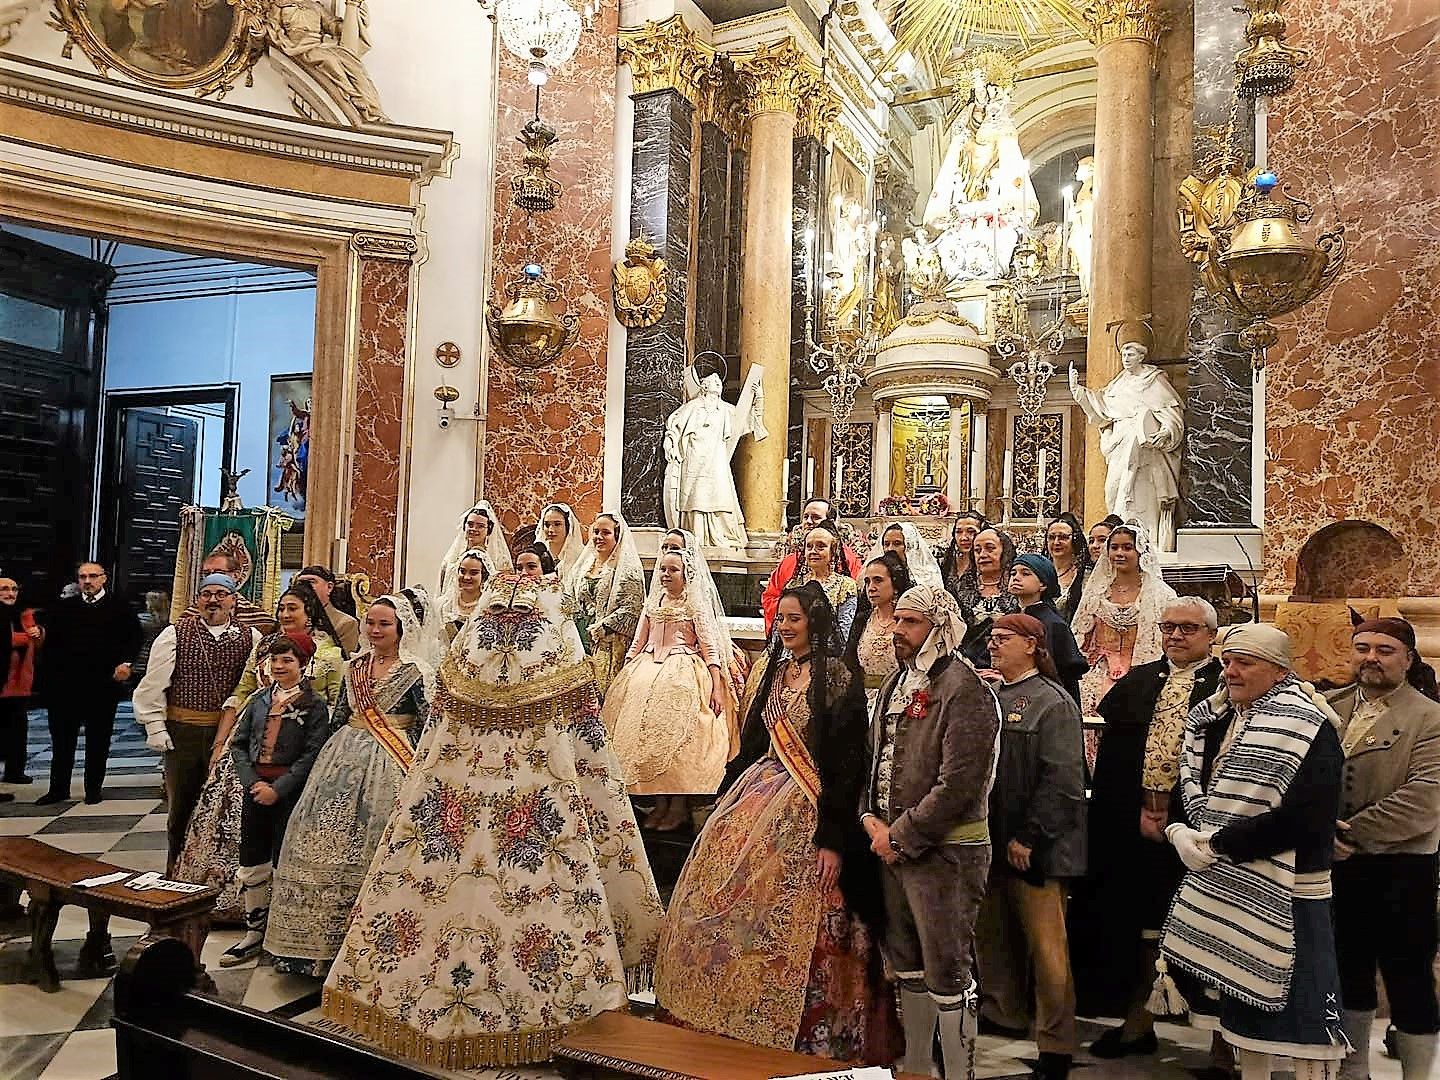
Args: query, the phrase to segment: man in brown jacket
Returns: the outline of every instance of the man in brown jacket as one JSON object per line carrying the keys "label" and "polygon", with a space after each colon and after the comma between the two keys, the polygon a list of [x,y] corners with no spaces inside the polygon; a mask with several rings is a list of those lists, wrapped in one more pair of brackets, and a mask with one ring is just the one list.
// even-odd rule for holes
{"label": "man in brown jacket", "polygon": [[1354,684],[1327,696],[1342,723],[1341,742],[1345,757],[1332,877],[1334,919],[1345,1032],[1355,1049],[1342,1066],[1341,1080],[1364,1080],[1369,1074],[1369,1038],[1377,1002],[1375,977],[1377,966],[1386,986],[1404,1080],[1432,1078],[1440,1019],[1433,970],[1436,953],[1437,848],[1440,844],[1440,705],[1417,690],[1406,677],[1420,668],[1413,627],[1402,619],[1383,618],[1361,623],[1353,630],[1351,665]]}
{"label": "man in brown jacket", "polygon": [[930,1074],[933,1039],[938,1024],[947,1080],[973,1080],[978,997],[973,976],[972,938],[990,863],[990,843],[986,822],[994,775],[1000,719],[996,698],[957,651],[966,629],[952,597],[942,589],[921,585],[907,590],[895,605],[894,649],[901,666],[880,689],[872,724],[872,766],[860,819],[883,863],[883,890],[888,922],[884,949],[898,983],[907,1051],[900,1068],[923,1075]]}

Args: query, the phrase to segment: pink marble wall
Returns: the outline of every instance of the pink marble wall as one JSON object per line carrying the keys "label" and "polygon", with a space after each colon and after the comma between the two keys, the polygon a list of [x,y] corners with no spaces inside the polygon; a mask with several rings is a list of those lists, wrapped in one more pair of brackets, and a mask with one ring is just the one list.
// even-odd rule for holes
{"label": "pink marble wall", "polygon": [[1345,518],[1374,522],[1394,535],[1410,560],[1406,594],[1440,594],[1440,301],[1440,190],[1436,183],[1440,154],[1440,85],[1434,59],[1440,49],[1440,9],[1433,0],[1292,0],[1285,8],[1292,44],[1313,50],[1312,61],[1295,88],[1276,102],[1271,128],[1271,165],[1317,208],[1317,223],[1326,227],[1333,219],[1327,181],[1332,180],[1352,251],[1338,284],[1322,298],[1281,322],[1282,335],[1267,368],[1266,591],[1288,594],[1295,582],[1297,554],[1313,532]]}
{"label": "pink marble wall", "polygon": [[542,94],[541,116],[558,134],[551,173],[565,188],[555,211],[536,217],[533,245],[526,245],[525,218],[511,206],[510,179],[518,169],[521,147],[515,136],[534,110],[534,96],[520,61],[502,51],[497,137],[499,150],[496,172],[496,277],[503,281],[533,258],[566,290],[571,306],[583,313],[579,342],[541,376],[541,384],[528,401],[517,388],[514,369],[493,353],[489,367],[488,420],[484,451],[484,496],[494,504],[508,535],[520,522],[536,522],[542,505],[551,501],[569,502],[586,523],[601,510],[607,348],[610,300],[617,6],[607,2],[582,38],[575,57],[551,77]]}
{"label": "pink marble wall", "polygon": [[402,501],[400,487],[410,266],[409,261],[362,258],[360,264],[359,327],[354,441],[348,533],[348,571],[368,573],[374,597],[394,588],[398,507]]}

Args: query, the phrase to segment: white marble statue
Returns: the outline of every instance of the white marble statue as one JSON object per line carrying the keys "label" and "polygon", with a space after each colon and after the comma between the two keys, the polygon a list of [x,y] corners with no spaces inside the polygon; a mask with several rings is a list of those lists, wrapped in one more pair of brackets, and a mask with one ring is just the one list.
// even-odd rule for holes
{"label": "white marble statue", "polygon": [[663,505],[667,527],[690,530],[701,546],[741,549],[749,542],[732,473],[731,460],[740,439],[749,433],[757,442],[769,436],[763,422],[763,367],[753,364],[735,406],[721,397],[725,371],[724,360],[716,353],[701,353],[685,376],[687,400],[666,419],[663,450],[666,463],[663,485]]}
{"label": "white marble statue", "polygon": [[1091,290],[1092,272],[1094,201],[1094,157],[1086,156],[1078,162],[1075,177],[1079,188],[1073,200],[1067,245],[1067,260],[1078,276],[1082,296],[1088,296]]}
{"label": "white marble statue", "polygon": [[274,47],[301,66],[335,95],[350,104],[362,120],[368,123],[383,123],[388,120],[381,107],[378,91],[360,59],[369,44],[365,28],[367,17],[364,0],[347,0],[343,17],[337,16],[333,8],[316,0],[276,0],[269,17],[268,36]]}
{"label": "white marble statue", "polygon": [[976,71],[971,99],[963,111],[927,203],[923,222],[938,234],[935,244],[948,277],[958,280],[998,278],[1006,273],[1018,241],[1038,220],[1039,204],[1018,140],[1017,128],[1010,111],[1010,94],[1003,87],[989,83]]}
{"label": "white marble statue", "polygon": [[1107,510],[1126,520],[1145,524],[1163,551],[1175,550],[1175,510],[1178,502],[1180,453],[1184,432],[1183,405],[1163,373],[1145,362],[1149,346],[1134,333],[1120,344],[1121,370],[1102,390],[1094,391],[1081,385],[1074,365],[1069,366],[1070,391],[1090,422],[1100,427],[1100,448],[1107,465],[1105,491]]}
{"label": "white marble statue", "polygon": [[929,302],[944,300],[949,280],[930,231],[922,225],[915,230],[913,236],[902,240],[901,245],[906,274],[912,292],[918,301]]}

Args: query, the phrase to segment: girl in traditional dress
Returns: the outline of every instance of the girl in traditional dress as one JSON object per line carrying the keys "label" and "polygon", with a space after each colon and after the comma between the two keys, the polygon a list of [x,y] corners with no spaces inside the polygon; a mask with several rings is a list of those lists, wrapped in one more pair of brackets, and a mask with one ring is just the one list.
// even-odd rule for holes
{"label": "girl in traditional dress", "polygon": [[1090,568],[1089,550],[1079,521],[1072,513],[1064,512],[1050,522],[1046,531],[1046,551],[1056,572],[1060,592],[1053,605],[1067,622],[1072,621],[1082,597],[1085,578]]}
{"label": "girl in traditional dress", "polygon": [[885,984],[873,928],[881,910],[878,867],[858,822],[857,805],[868,768],[867,722],[860,682],[829,649],[837,648],[830,605],[818,583],[787,590],[778,606],[776,638],[744,732],[741,751],[728,770],[721,800],[699,836],[676,885],[662,931],[656,973],[656,997],[667,1018],[682,1025],[760,1045],[873,1064],[892,1064],[900,1051],[893,993]]}
{"label": "girl in traditional dress", "polygon": [[1116,526],[1107,537],[1107,558],[1090,574],[1071,628],[1091,668],[1080,678],[1081,708],[1086,727],[1087,766],[1093,768],[1103,722],[1096,706],[1114,683],[1135,665],[1158,660],[1162,654],[1162,637],[1159,630],[1160,615],[1177,595],[1164,581],[1146,529],[1141,524],[1129,523]]}
{"label": "girl in traditional dress", "polygon": [[[734,643],[726,624],[724,603],[693,532],[681,529],[672,529],[665,534],[661,542],[661,551],[689,551],[695,556],[693,563],[694,571],[705,594],[709,596],[716,622],[716,632],[721,641],[721,657],[728,655],[726,670],[733,699],[737,702],[742,700],[750,673],[750,660],[744,649]],[[739,709],[736,715],[743,715],[743,709]]]}
{"label": "girl in traditional dress", "polygon": [[378,598],[365,613],[366,650],[353,659],[346,670],[342,695],[331,716],[332,733],[321,751],[290,820],[275,875],[265,945],[279,971],[322,978],[339,949],[352,908],[411,761],[433,693],[434,671],[412,647],[423,639],[424,606],[404,593]]}
{"label": "girl in traditional dress", "polygon": [[447,645],[452,641],[459,629],[474,611],[485,582],[494,574],[494,568],[488,553],[477,548],[468,550],[463,553],[444,591],[439,595],[438,608],[442,623],[441,628]]}
{"label": "girl in traditional dress", "polygon": [[553,557],[562,584],[570,588],[585,548],[585,541],[582,528],[574,512],[567,503],[550,503],[543,508],[540,521],[535,530],[534,541],[545,545]]}
{"label": "girl in traditional dress", "polygon": [[951,537],[941,563],[942,580],[946,590],[961,601],[962,592],[967,592],[974,589],[975,567],[971,556],[975,538],[981,530],[989,527],[989,523],[983,514],[977,511],[964,511],[957,516],[953,525]]}
{"label": "girl in traditional dress", "polygon": [[521,549],[515,558],[515,569],[519,574],[537,582],[548,579],[558,580],[555,561],[548,548],[542,543],[537,542]]}
{"label": "girl in traditional dress", "polygon": [[437,596],[443,598],[454,583],[455,570],[463,556],[473,550],[483,551],[489,557],[491,573],[511,568],[511,557],[495,511],[488,501],[480,500],[462,516],[455,536],[441,561]]}
{"label": "girl in traditional dress", "polygon": [[881,532],[880,545],[881,551],[873,551],[870,559],[876,558],[882,552],[892,552],[905,563],[911,580],[915,583],[943,588],[943,575],[930,547],[912,522],[891,523]]}
{"label": "girl in traditional dress", "polygon": [[558,584],[509,573],[491,579],[477,613],[464,627],[439,671],[435,722],[405,780],[326,983],[322,1008],[327,1019],[388,1051],[442,1070],[544,1061],[568,1027],[606,1010],[625,1008],[628,992],[649,985],[662,907],[614,757],[607,745],[593,676]]}
{"label": "girl in traditional dress", "polygon": [[1106,547],[1110,533],[1116,526],[1123,524],[1122,520],[1114,514],[1109,514],[1100,521],[1092,525],[1087,535],[1087,547],[1089,555],[1089,560],[1092,567],[1099,567],[1107,560]]}
{"label": "girl in traditional dress", "polygon": [[645,600],[644,570],[630,529],[618,512],[600,514],[591,525],[591,541],[582,555],[574,580],[577,627],[583,647],[590,654],[602,700],[625,659]]}
{"label": "girl in traditional dress", "polygon": [[[242,678],[223,713],[215,738],[208,777],[191,816],[174,870],[175,879],[220,888],[212,918],[212,922],[243,924],[244,914],[236,872],[239,866],[240,819],[245,793],[237,776],[230,749],[237,713],[253,692],[270,684],[269,655],[260,656],[258,647],[252,653]],[[329,633],[319,627],[329,625],[318,597],[306,582],[294,582],[279,598],[275,612],[280,633],[306,633],[317,646],[303,673],[314,693],[332,707],[339,698],[345,663],[338,645]]]}
{"label": "girl in traditional dress", "polygon": [[735,705],[725,673],[728,642],[720,638],[717,613],[696,571],[695,552],[683,550],[660,553],[648,597],[624,665],[605,698],[602,717],[630,794],[662,796],[644,824],[657,832],[679,829],[689,819],[688,795],[713,796],[722,780],[727,762],[738,748]]}
{"label": "girl in traditional dress", "polygon": [[861,676],[865,689],[867,705],[872,705],[885,678],[898,668],[893,641],[895,600],[912,585],[907,565],[894,551],[888,551],[866,563],[863,570],[862,589],[856,619],[851,629],[846,653],[847,665]]}

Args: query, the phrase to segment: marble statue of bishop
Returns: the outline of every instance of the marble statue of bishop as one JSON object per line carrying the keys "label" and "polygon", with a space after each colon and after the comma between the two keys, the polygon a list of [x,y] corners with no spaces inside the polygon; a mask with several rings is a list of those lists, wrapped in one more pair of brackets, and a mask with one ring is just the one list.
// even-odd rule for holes
{"label": "marble statue of bishop", "polygon": [[749,433],[757,442],[769,436],[763,422],[764,397],[761,382],[764,367],[752,364],[736,405],[730,405],[721,395],[726,361],[717,353],[701,353],[684,377],[688,400],[667,417],[663,447],[666,464],[662,493],[666,527],[690,530],[700,546],[743,549],[748,541],[730,462],[740,439]]}
{"label": "marble statue of bishop", "polygon": [[1107,464],[1105,495],[1108,512],[1146,526],[1162,551],[1175,551],[1175,510],[1178,503],[1180,453],[1184,432],[1183,405],[1162,370],[1146,363],[1151,337],[1143,322],[1126,319],[1116,331],[1122,368],[1099,392],[1082,386],[1073,363],[1069,370],[1070,390],[1090,422],[1100,427],[1100,448]]}

